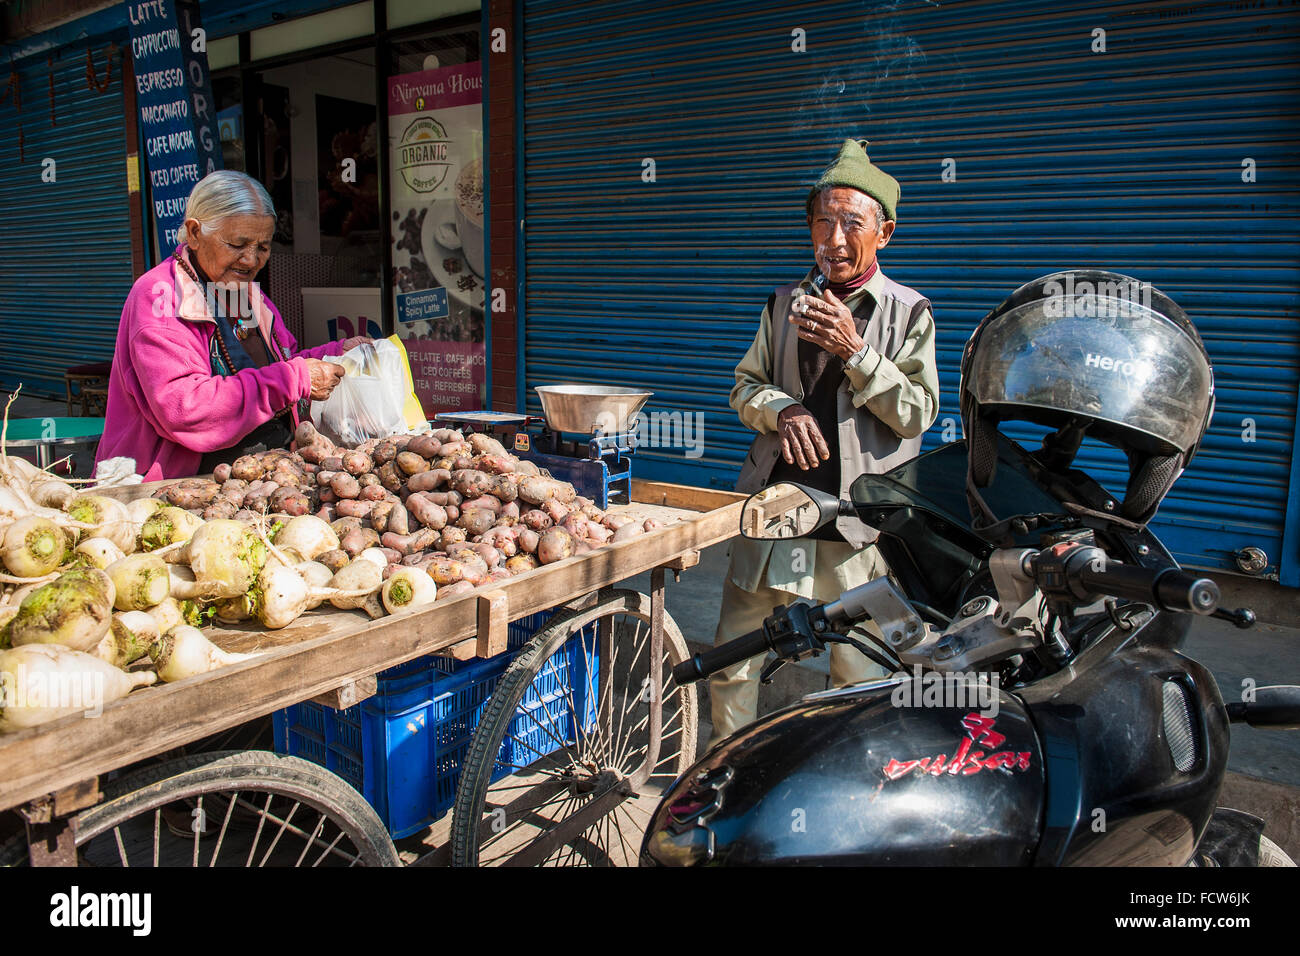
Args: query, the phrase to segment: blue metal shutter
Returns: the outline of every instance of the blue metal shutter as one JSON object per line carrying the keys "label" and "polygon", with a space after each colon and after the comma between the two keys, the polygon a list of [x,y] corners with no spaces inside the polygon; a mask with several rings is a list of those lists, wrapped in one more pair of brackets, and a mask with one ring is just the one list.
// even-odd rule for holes
{"label": "blue metal shutter", "polygon": [[[10,99],[0,106],[0,123],[6,131],[0,145],[5,172],[0,181],[0,387],[10,390],[22,383],[25,393],[63,396],[65,368],[111,358],[123,304],[133,282],[128,205],[121,37],[96,38],[53,51],[53,123],[50,106],[50,68],[44,53],[16,63],[22,108],[19,113]],[[104,83],[109,43],[114,44],[111,80],[104,92],[88,85],[87,46],[100,84]],[[55,160],[55,182],[42,182],[43,161]]]}
{"label": "blue metal shutter", "polygon": [[[666,5],[526,0],[524,7],[525,372],[529,410],[538,410],[532,386],[569,380],[645,386],[656,391],[648,409],[704,414],[704,455],[640,449],[633,469],[643,475],[700,484],[731,485],[751,439],[727,404],[734,365],[747,348],[770,290],[803,274],[811,259],[802,209],[808,186],[845,136],[872,140],[871,155],[903,183],[898,233],[880,258],[887,274],[932,298],[940,330],[941,412],[926,447],[960,434],[957,394],[960,349],[977,321],[1021,283],[1060,268],[1099,266],[1148,280],[1180,302],[1199,327],[1215,364],[1218,406],[1209,437],[1153,524],[1182,561],[1230,568],[1232,553],[1247,544],[1263,548],[1286,584],[1300,584],[1300,506],[1300,494],[1295,429],[1300,361],[1297,255],[1298,13],[1254,4],[1010,3],[679,2]],[[1121,494],[1124,480],[1113,458],[1091,452],[1082,462]],[[644,158],[655,160],[656,183],[641,181]],[[940,180],[946,159],[954,162],[955,181]],[[1245,161],[1252,159],[1256,182],[1242,181]],[[1093,52],[1098,30],[1105,30],[1105,52]],[[807,52],[792,52],[802,29]]]}

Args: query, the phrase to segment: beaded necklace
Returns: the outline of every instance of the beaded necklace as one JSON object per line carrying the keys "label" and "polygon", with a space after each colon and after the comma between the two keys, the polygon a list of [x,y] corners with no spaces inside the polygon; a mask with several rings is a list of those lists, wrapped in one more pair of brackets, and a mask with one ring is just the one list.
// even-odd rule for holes
{"label": "beaded necklace", "polygon": [[[238,317],[232,321],[236,336],[241,341],[246,340],[251,334],[256,325],[256,316],[251,316],[246,319]],[[197,275],[195,271],[178,250],[173,252],[173,257],[187,275],[206,292],[207,284]]]}

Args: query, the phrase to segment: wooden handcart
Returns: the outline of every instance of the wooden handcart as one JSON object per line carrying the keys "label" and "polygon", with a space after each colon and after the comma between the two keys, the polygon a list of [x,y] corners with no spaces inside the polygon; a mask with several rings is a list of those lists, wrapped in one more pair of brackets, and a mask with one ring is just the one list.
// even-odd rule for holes
{"label": "wooden handcart", "polygon": [[[359,611],[311,611],[285,630],[210,628],[209,638],[228,651],[256,652],[257,657],[191,679],[136,691],[90,719],[77,716],[0,737],[0,809],[15,809],[23,827],[0,848],[0,863],[48,865],[397,865],[400,858],[384,823],[345,780],[312,762],[259,749],[173,754],[182,749],[300,702],[314,700],[343,709],[374,695],[379,672],[426,655],[490,658],[506,651],[508,624],[545,610],[555,613],[512,661],[481,708],[459,779],[448,841],[416,863],[634,864],[641,831],[659,792],[694,761],[698,714],[695,687],[678,687],[670,668],[688,655],[682,634],[664,608],[665,571],[681,572],[699,562],[699,550],[737,535],[743,495],[634,479],[630,509],[660,519],[664,527],[410,613],[371,620]],[[618,588],[622,581],[650,572],[649,594]],[[571,662],[569,683],[558,681],[556,660]],[[151,486],[137,486],[129,495],[150,494]]]}

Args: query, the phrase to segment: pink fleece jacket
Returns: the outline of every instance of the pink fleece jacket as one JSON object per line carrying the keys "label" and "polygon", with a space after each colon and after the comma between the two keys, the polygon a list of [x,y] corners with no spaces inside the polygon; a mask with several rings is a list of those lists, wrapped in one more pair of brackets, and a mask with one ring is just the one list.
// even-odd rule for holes
{"label": "pink fleece jacket", "polygon": [[122,456],[133,458],[146,481],[195,475],[203,454],[230,446],[287,406],[297,423],[296,401],[310,397],[310,376],[306,359],[340,354],[341,341],[299,352],[276,307],[257,290],[252,293],[252,307],[262,330],[286,358],[259,369],[245,369],[227,377],[212,374],[209,346],[217,328],[199,286],[170,257],[136,280],[125,303],[118,333],[109,384],[104,433],[99,444],[95,461]]}

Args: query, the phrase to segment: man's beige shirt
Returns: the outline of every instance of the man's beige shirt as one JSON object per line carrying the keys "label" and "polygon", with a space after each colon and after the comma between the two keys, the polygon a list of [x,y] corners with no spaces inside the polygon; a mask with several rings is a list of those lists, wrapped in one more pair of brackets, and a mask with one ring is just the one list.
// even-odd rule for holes
{"label": "man's beige shirt", "polygon": [[[852,357],[844,366],[853,394],[853,406],[877,417],[899,435],[912,437],[925,431],[937,416],[939,386],[936,366],[926,358],[934,355],[935,323],[928,307],[915,321],[892,361],[868,346]],[[874,546],[856,551],[846,544],[801,538],[771,542],[737,538],[732,543],[731,580],[738,587],[751,592],[763,585],[812,599],[818,547],[822,545],[823,557],[836,562],[835,578],[843,590],[868,580],[877,566]],[[759,433],[776,431],[779,412],[799,401],[772,384],[772,316],[765,306],[753,343],[735,370],[735,381],[729,402],[745,426]],[[852,312],[867,294],[879,297],[886,281],[880,269],[865,285],[842,300]],[[799,285],[801,289],[809,289],[812,271]]]}

